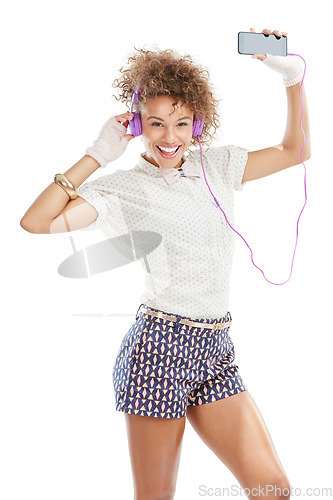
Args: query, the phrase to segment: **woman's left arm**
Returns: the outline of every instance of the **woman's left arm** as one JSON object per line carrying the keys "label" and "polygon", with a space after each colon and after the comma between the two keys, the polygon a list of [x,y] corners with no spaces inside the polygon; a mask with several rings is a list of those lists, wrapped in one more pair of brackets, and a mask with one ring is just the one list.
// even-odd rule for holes
{"label": "woman's left arm", "polygon": [[[304,141],[304,137],[300,125],[300,121],[302,110],[302,104],[299,92],[301,82],[292,85],[286,87],[288,110],[286,129],[282,142],[278,145],[248,153],[248,160],[244,172],[242,183],[270,175],[287,168],[302,163],[300,156]],[[301,90],[301,94],[303,101],[303,114],[301,124],[305,134],[305,143],[302,155],[303,161],[309,160],[311,154],[309,116],[304,86],[304,81]],[[262,61],[266,59],[266,55],[256,54],[255,56]],[[263,30],[263,33],[271,33],[271,30]],[[272,33],[280,36],[277,30]],[[289,57],[295,58],[298,56],[290,56]]]}

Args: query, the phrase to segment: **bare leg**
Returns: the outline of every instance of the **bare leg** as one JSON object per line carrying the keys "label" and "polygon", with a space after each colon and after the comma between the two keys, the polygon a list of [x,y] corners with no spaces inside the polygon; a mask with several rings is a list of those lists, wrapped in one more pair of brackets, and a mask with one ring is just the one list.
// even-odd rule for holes
{"label": "bare leg", "polygon": [[[255,488],[264,487],[264,494],[262,491],[260,497],[289,499],[290,484],[276,452],[272,440],[261,415],[252,397],[247,390],[220,400],[202,405],[187,407],[187,417],[194,429],[206,444],[228,468],[233,474],[243,488]],[[251,499],[257,499],[259,495],[259,490],[254,490],[254,494],[247,497]],[[265,485],[273,485],[272,489]]]}
{"label": "bare leg", "polygon": [[125,413],[126,423],[133,476],[135,495],[134,500],[171,500],[174,496],[181,452],[182,440],[186,422],[186,417],[170,419],[129,414]]}

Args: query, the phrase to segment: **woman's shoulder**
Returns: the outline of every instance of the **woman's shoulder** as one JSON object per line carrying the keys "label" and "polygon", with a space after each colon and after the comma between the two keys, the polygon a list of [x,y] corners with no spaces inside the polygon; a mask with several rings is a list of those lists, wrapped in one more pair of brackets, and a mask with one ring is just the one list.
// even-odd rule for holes
{"label": "woman's shoulder", "polygon": [[[202,148],[202,155],[203,159],[213,164],[223,165],[227,166],[231,157],[232,157],[236,154],[237,155],[239,150],[244,149],[234,145],[219,145],[215,146],[211,146],[208,148]],[[190,152],[188,159],[196,162],[200,163],[201,159],[201,151],[199,147],[193,151]]]}
{"label": "woman's shoulder", "polygon": [[[222,145],[211,146],[206,149],[203,148],[202,152],[202,156],[213,161],[215,160],[219,162],[224,162],[228,163],[228,162],[231,157],[240,156],[249,151],[246,148],[232,144]],[[200,162],[201,152],[200,148],[198,148],[193,151],[192,150],[189,156],[189,159],[193,159]]]}
{"label": "woman's shoulder", "polygon": [[[237,190],[241,190],[244,184],[241,184],[248,157],[248,150],[245,148],[231,144],[223,146],[212,146],[205,151],[203,151],[202,157],[204,162],[204,166],[207,171],[212,173],[216,173],[223,178],[226,186]],[[192,161],[194,161],[201,165],[201,152],[199,148],[193,152]]]}

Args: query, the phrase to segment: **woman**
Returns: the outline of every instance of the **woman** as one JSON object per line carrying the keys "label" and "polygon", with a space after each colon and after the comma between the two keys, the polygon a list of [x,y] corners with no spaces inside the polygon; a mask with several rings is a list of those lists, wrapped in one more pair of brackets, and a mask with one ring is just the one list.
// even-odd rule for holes
{"label": "woman", "polygon": [[[235,351],[230,335],[231,315],[228,309],[228,289],[234,243],[234,236],[208,190],[203,176],[193,123],[205,116],[199,142],[209,145],[219,125],[217,105],[206,71],[188,56],[181,57],[173,51],[151,51],[142,49],[133,54],[113,86],[118,88],[122,102],[130,103],[136,91],[138,101],[134,106],[141,119],[142,139],[146,151],[140,155],[137,165],[129,170],[119,170],[80,186],[92,173],[120,156],[134,136],[125,132],[134,115],[129,111],[108,119],[97,139],[83,158],[46,188],[31,206],[21,221],[21,226],[29,232],[40,233],[101,229],[110,238],[134,231],[153,231],[162,237],[159,245],[146,256],[146,290],[142,297],[135,321],[123,339],[112,370],[117,410],[124,412],[127,426],[136,500],[172,499],[175,489],[186,417],[202,439],[229,469],[251,498],[256,498],[264,485],[266,498],[289,498],[289,482],[260,413],[235,364]],[[299,155],[303,144],[303,136],[299,127],[301,105],[298,93],[304,70],[296,58],[278,58],[257,54],[256,57],[283,74],[288,98],[288,120],[284,140],[277,146],[251,152],[234,145],[208,148],[203,155],[205,174],[217,200],[221,200],[229,221],[233,223],[233,189],[241,190],[245,183],[300,163]],[[302,124],[307,138],[303,161],[310,157],[308,116],[303,86],[304,108]],[[275,36],[287,36],[275,30]]]}

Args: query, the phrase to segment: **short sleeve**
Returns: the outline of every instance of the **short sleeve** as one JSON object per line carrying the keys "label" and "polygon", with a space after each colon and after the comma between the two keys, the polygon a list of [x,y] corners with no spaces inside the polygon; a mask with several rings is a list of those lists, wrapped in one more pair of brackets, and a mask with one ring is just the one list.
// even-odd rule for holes
{"label": "short sleeve", "polygon": [[208,151],[205,154],[206,159],[210,164],[212,168],[222,179],[225,186],[228,190],[242,190],[246,183],[242,183],[244,172],[248,157],[248,150],[239,146],[231,145],[224,146],[210,147]]}
{"label": "short sleeve", "polygon": [[232,188],[236,190],[241,191],[246,183],[247,182],[242,183],[244,172],[248,158],[248,151],[244,148],[237,146],[233,145],[224,146],[228,154],[228,161],[226,167],[226,177],[227,181]]}
{"label": "short sleeve", "polygon": [[118,236],[127,232],[127,228],[122,211],[121,202],[117,194],[117,171],[109,175],[103,176],[89,182],[85,183],[78,188],[78,195],[94,207],[98,214],[96,219],[89,225],[79,229],[83,231],[90,231],[100,229],[114,236]]}

